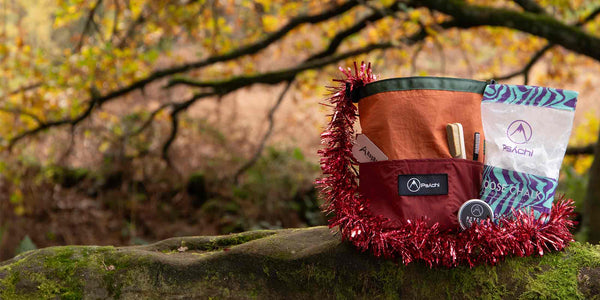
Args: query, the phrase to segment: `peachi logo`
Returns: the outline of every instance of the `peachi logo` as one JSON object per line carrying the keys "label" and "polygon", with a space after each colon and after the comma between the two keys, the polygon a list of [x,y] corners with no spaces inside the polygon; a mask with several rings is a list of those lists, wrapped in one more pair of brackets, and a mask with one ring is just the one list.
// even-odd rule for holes
{"label": "peachi logo", "polygon": [[417,192],[420,190],[421,184],[419,180],[415,178],[411,178],[407,183],[407,187],[409,191],[413,192]]}
{"label": "peachi logo", "polygon": [[482,216],[484,212],[484,209],[482,205],[478,204],[473,204],[473,205],[470,210],[473,216],[478,218]]}
{"label": "peachi logo", "polygon": [[532,135],[532,128],[529,123],[523,120],[514,120],[508,127],[506,133],[509,140],[517,144],[525,144],[531,139]]}
{"label": "peachi logo", "polygon": [[408,190],[413,193],[419,192],[418,191],[422,188],[427,189],[436,188],[440,188],[441,186],[440,182],[435,182],[423,183],[418,179],[413,177],[408,180],[406,185],[407,185]]}

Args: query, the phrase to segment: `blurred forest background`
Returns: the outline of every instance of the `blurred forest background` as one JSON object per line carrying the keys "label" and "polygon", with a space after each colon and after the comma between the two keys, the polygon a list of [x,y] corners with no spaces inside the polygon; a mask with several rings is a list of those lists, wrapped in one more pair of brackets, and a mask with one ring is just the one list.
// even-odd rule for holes
{"label": "blurred forest background", "polygon": [[351,66],[354,61],[369,61],[380,78],[426,75],[459,77],[571,89],[580,92],[573,134],[561,174],[559,192],[576,201],[583,225],[578,227],[578,240],[598,241],[600,232],[600,162],[593,157],[600,123],[600,4],[593,0],[438,1],[270,0],[0,0],[0,261],[34,247],[69,244],[127,245],[147,243],[174,236],[228,233],[254,229],[311,226],[325,223],[319,209],[320,201],[312,183],[320,174],[316,152],[329,110],[320,104],[332,79],[340,76],[337,66]]}

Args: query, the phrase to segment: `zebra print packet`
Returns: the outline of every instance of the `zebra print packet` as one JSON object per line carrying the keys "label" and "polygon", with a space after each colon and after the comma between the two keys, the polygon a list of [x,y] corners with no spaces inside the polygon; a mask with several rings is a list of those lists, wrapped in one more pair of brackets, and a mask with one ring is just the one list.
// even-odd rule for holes
{"label": "zebra print packet", "polygon": [[550,88],[518,85],[490,84],[485,89],[481,107],[483,127],[486,139],[485,144],[486,148],[483,178],[480,198],[492,207],[495,216],[509,216],[513,210],[530,209],[538,216],[550,212],[558,180],[560,167],[566,150],[572,127],[578,92]]}

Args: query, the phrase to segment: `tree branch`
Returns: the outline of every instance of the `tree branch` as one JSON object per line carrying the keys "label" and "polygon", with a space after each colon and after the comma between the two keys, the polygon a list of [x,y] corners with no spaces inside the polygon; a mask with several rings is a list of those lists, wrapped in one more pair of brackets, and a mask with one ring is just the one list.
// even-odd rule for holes
{"label": "tree branch", "polygon": [[204,67],[216,63],[236,59],[240,57],[257,53],[282,38],[293,29],[299,26],[307,23],[316,24],[344,13],[357,5],[357,1],[350,1],[339,6],[315,15],[299,16],[292,19],[283,27],[277,31],[269,35],[264,39],[248,46],[242,47],[228,53],[211,57],[195,62],[161,70],[153,73],[147,77],[139,80],[121,89],[109,93],[100,98],[100,104],[115,98],[126,94],[132,91],[143,87],[153,81],[169,76]]}
{"label": "tree branch", "polygon": [[70,132],[69,144],[67,147],[67,149],[63,152],[58,160],[58,162],[62,164],[70,155],[73,151],[75,144],[75,126],[73,125],[71,125],[69,134]]}
{"label": "tree branch", "polygon": [[121,9],[120,6],[119,0],[113,0],[113,3],[115,7],[115,11],[113,17],[113,25],[112,27],[110,40],[113,41],[117,33],[118,29],[118,21]]}
{"label": "tree branch", "polygon": [[163,110],[174,105],[174,103],[170,102],[171,103],[166,103],[158,107],[158,108],[151,112],[151,113],[147,120],[139,127],[130,133],[128,136],[135,136],[141,133],[151,125],[155,117]]}
{"label": "tree branch", "polygon": [[7,94],[10,95],[14,95],[19,93],[24,92],[35,89],[42,86],[44,84],[40,82],[38,82],[36,83],[30,84],[19,88],[11,91]]}
{"label": "tree branch", "polygon": [[[257,83],[270,84],[277,84],[282,82],[291,80],[299,73],[308,70],[317,69],[344,59],[377,50],[392,48],[400,44],[393,41],[370,44],[370,45],[333,56],[329,56],[321,59],[306,61],[292,68],[252,75],[234,77],[230,79],[219,81],[197,81],[187,78],[179,77],[171,79],[167,85],[169,87],[181,84],[194,87],[205,88],[210,88],[217,94],[222,95],[246,86]],[[424,38],[426,34],[420,32],[410,37],[402,40],[404,44],[411,45]]]}
{"label": "tree branch", "polygon": [[593,155],[596,143],[592,143],[590,144],[585,146],[567,147],[565,155]]}
{"label": "tree branch", "polygon": [[197,93],[188,100],[184,101],[185,102],[170,104],[174,108],[171,112],[171,119],[172,125],[170,133],[162,148],[162,158],[166,161],[169,166],[173,166],[168,155],[168,152],[177,135],[179,126],[179,121],[178,117],[181,112],[186,109],[198,100],[201,99],[217,95],[214,93]]}
{"label": "tree branch", "polygon": [[43,122],[38,116],[30,112],[25,111],[21,109],[16,108],[0,107],[0,111],[5,111],[3,112],[11,113],[17,115],[23,115],[32,118],[38,124],[42,124]]}
{"label": "tree branch", "polygon": [[540,14],[546,14],[546,13],[545,9],[538,4],[535,0],[512,0],[520,6],[526,11],[533,13]]}
{"label": "tree branch", "polygon": [[222,95],[246,86],[257,83],[270,84],[276,84],[293,79],[294,76],[303,71],[320,68],[347,58],[370,52],[377,49],[386,49],[394,46],[392,42],[383,42],[385,43],[372,44],[362,48],[357,49],[333,56],[331,56],[320,59],[302,63],[294,67],[286,69],[264,73],[252,75],[234,77],[230,79],[219,81],[197,81],[188,78],[178,77],[170,80],[166,87],[170,87],[181,84],[194,87],[205,88],[212,88],[215,93]]}
{"label": "tree branch", "polygon": [[86,22],[82,31],[79,41],[74,50],[75,53],[80,51],[83,45],[83,41],[87,32],[89,31],[91,26],[94,22],[94,18],[96,11],[100,5],[103,1],[104,0],[97,0],[96,2],[88,14],[86,21]]}
{"label": "tree branch", "polygon": [[[292,80],[298,73],[312,69],[317,69],[344,59],[363,54],[376,50],[386,49],[400,46],[401,43],[407,46],[411,46],[424,39],[427,35],[427,30],[423,27],[420,31],[408,37],[402,38],[399,42],[395,41],[390,41],[368,45],[364,47],[352,50],[339,54],[318,59],[310,58],[295,67],[253,75],[249,75],[234,77],[226,80],[214,81],[198,81],[183,77],[175,77],[169,80],[166,88],[181,84],[193,87],[204,88],[211,88],[215,94],[223,95],[249,85],[258,83],[267,84],[277,84],[286,81]],[[442,23],[438,24],[439,28],[447,29],[457,26],[457,22],[453,21],[447,21]]]}
{"label": "tree branch", "polygon": [[142,9],[139,15],[129,26],[125,31],[124,35],[119,38],[119,41],[116,47],[120,49],[124,48],[127,42],[134,34],[140,25],[144,23],[146,20],[146,14],[148,10],[147,5],[142,8]]}
{"label": "tree branch", "polygon": [[[331,40],[327,48],[322,51],[311,56],[304,61],[305,63],[317,61],[335,53],[343,41],[349,36],[362,30],[370,22],[374,22],[388,15],[377,10],[376,12],[364,18],[353,26],[336,34]],[[273,115],[292,83],[295,77],[302,70],[283,76],[278,79],[276,73],[282,74],[274,71],[271,75],[275,81],[270,84],[275,84],[281,81],[286,81],[286,76],[289,76],[288,84],[282,93],[279,100],[269,114],[269,129],[260,143],[253,157],[236,172],[234,176],[234,182],[238,182],[240,176],[256,162],[262,152],[265,143],[271,133],[273,125]],[[238,77],[236,82],[236,78],[228,80],[217,86],[210,86],[217,94],[222,95],[229,93],[239,88],[255,83],[260,83],[248,78],[244,79]],[[163,147],[163,158],[166,158],[166,152],[176,137],[176,131],[172,133],[167,141],[166,148]],[[171,81],[167,86],[168,87],[178,84],[185,84],[192,81],[184,78],[180,78]],[[399,2],[396,2],[385,9],[389,12],[397,11]],[[423,38],[422,33],[420,31],[415,37]],[[262,78],[271,77],[267,74],[263,74],[268,76]],[[254,76],[253,79],[259,78],[258,76]],[[265,84],[270,82],[261,82]]]}
{"label": "tree branch", "polygon": [[600,16],[600,6],[598,6],[587,16],[583,19],[574,24],[576,26],[582,26],[596,18],[599,14]]}
{"label": "tree branch", "polygon": [[[543,56],[546,52],[556,45],[552,43],[547,43],[544,47],[539,50],[531,57],[529,61],[522,69],[506,75],[495,78],[498,80],[506,80],[520,75],[524,75],[524,84],[527,85],[529,78],[529,73],[531,69]],[[588,22],[594,19],[600,12],[600,6],[591,13],[588,16],[574,24],[574,26],[580,27],[584,25]]]}
{"label": "tree branch", "polygon": [[12,149],[15,144],[22,139],[28,136],[33,135],[50,128],[64,125],[69,124],[73,126],[77,125],[79,123],[85,119],[90,115],[94,108],[98,103],[98,99],[93,96],[87,107],[80,115],[73,119],[69,118],[48,122],[42,122],[36,127],[30,130],[21,133],[10,139],[8,145],[8,150]]}
{"label": "tree branch", "polygon": [[354,25],[338,33],[331,39],[329,44],[327,48],[323,51],[310,57],[307,61],[319,59],[334,54],[345,39],[350,36],[361,31],[363,29],[369,24],[379,20],[399,10],[399,0],[388,7],[386,7],[383,11],[379,10],[374,10],[374,13],[364,18],[359,21]]}
{"label": "tree branch", "polygon": [[557,44],[575,52],[585,55],[600,62],[600,38],[586,33],[576,26],[569,26],[549,16],[534,14],[527,12],[520,12],[508,9],[488,7],[473,5],[468,4],[462,1],[454,0],[414,0],[408,3],[414,7],[427,7],[452,16],[460,28],[467,28],[479,26],[497,26],[511,28],[547,39],[551,43]]}
{"label": "tree branch", "polygon": [[302,15],[291,19],[285,26],[257,42],[237,49],[225,54],[213,56],[199,61],[181,65],[157,71],[122,88],[113,91],[93,99],[89,99],[89,109],[76,118],[67,118],[46,123],[41,124],[33,128],[19,134],[14,138],[9,141],[10,147],[25,137],[33,135],[52,127],[61,126],[67,124],[79,123],[82,119],[87,117],[96,105],[100,106],[104,103],[144,87],[150,83],[163,78],[177,74],[204,67],[216,63],[236,59],[240,57],[257,53],[283,37],[292,30],[301,25],[309,23],[314,24],[322,22],[342,14],[359,4],[356,0],[351,0],[338,6],[314,15]]}
{"label": "tree branch", "polygon": [[280,94],[276,102],[273,106],[269,111],[267,116],[268,120],[268,128],[261,140],[255,152],[251,158],[243,165],[237,170],[233,178],[234,183],[237,184],[241,175],[245,172],[253,165],[257,162],[260,157],[266,143],[266,142],[272,133],[274,125],[274,115],[277,110],[285,97],[293,82],[293,78],[292,80],[288,81],[286,85]]}
{"label": "tree branch", "polygon": [[[269,84],[277,84],[285,81],[292,82],[298,73],[311,69],[316,69],[336,62],[351,57],[370,52],[377,49],[385,49],[399,46],[398,43],[393,41],[370,45],[333,56],[316,59],[321,53],[329,51],[333,48],[335,50],[339,45],[335,37],[327,49],[310,57],[296,67],[287,69],[260,74],[235,77],[227,80],[208,82],[195,81],[187,78],[175,78],[170,80],[166,87],[171,87],[178,84],[182,84],[195,87],[206,88],[211,88],[212,92],[204,93],[208,96],[217,95],[222,96],[243,87],[258,83]],[[180,105],[177,109],[172,112],[172,129],[171,134],[163,146],[163,157],[169,164],[168,151],[170,146],[176,137],[177,133],[177,116],[181,110],[185,109],[198,100],[193,98]],[[419,41],[423,40],[427,35],[427,31],[423,28],[418,32],[400,41],[406,45],[412,45]],[[455,26],[453,20],[439,24],[439,27],[446,29]],[[337,35],[344,35],[347,30]],[[332,48],[332,44],[337,45]]]}
{"label": "tree branch", "polygon": [[169,167],[173,167],[172,162],[169,157],[168,154],[169,149],[175,139],[178,132],[179,124],[179,119],[178,113],[171,113],[171,130],[169,135],[167,139],[163,145],[162,152],[162,159],[166,162]]}
{"label": "tree branch", "polygon": [[517,76],[524,75],[524,85],[528,85],[529,73],[532,67],[537,63],[539,59],[541,59],[546,52],[556,45],[549,43],[539,50],[532,56],[527,64],[523,68],[519,70],[503,76],[499,76],[494,79],[499,80],[507,80]]}

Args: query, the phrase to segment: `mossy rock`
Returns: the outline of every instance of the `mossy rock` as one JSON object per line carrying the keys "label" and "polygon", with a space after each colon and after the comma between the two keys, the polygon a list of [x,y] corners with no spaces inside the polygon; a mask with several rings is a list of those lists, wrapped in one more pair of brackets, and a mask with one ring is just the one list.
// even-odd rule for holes
{"label": "mossy rock", "polygon": [[594,298],[600,291],[600,247],[587,244],[573,243],[566,251],[547,254],[541,257],[511,258],[495,267],[483,266],[473,268],[431,269],[420,263],[413,263],[406,267],[359,252],[325,227],[246,232],[227,236],[173,238],[150,245],[129,247],[65,246],[29,251],[0,264],[0,299],[7,299],[135,299],[204,299],[210,297],[244,299],[366,298],[449,299],[464,298],[545,299]]}

